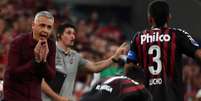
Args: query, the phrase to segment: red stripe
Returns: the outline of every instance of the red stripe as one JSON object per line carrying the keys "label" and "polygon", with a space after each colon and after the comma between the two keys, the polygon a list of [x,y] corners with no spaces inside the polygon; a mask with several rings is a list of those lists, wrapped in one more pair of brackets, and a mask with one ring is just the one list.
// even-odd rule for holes
{"label": "red stripe", "polygon": [[127,79],[124,79],[122,82],[122,84],[127,84],[131,83],[131,80]]}
{"label": "red stripe", "polygon": [[123,94],[126,93],[134,92],[144,89],[144,86],[143,85],[139,85],[137,86],[133,86],[125,88],[123,88],[122,92]]}
{"label": "red stripe", "polygon": [[176,41],[176,35],[174,31],[172,34],[171,50],[171,54],[170,67],[170,77],[173,81],[174,71],[175,57]]}
{"label": "red stripe", "polygon": [[[164,42],[163,45],[163,76],[165,80],[166,78],[166,71],[167,65],[167,61],[168,55],[167,57],[168,46],[168,42]],[[164,35],[168,35],[169,31],[169,28],[167,28],[164,33]]]}

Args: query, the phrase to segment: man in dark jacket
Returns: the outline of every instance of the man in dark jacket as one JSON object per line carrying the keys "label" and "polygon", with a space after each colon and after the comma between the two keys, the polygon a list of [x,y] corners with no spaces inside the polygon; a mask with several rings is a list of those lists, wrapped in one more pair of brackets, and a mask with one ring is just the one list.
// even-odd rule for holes
{"label": "man in dark jacket", "polygon": [[14,39],[10,47],[8,59],[8,65],[5,72],[4,81],[4,100],[7,101],[41,101],[41,84],[42,78],[49,79],[50,79],[54,78],[55,74],[55,49],[56,49],[54,41],[50,40],[49,37],[51,34],[53,29],[54,19],[53,15],[47,11],[42,11],[37,13],[34,19],[32,26],[32,33],[30,33],[24,34]]}

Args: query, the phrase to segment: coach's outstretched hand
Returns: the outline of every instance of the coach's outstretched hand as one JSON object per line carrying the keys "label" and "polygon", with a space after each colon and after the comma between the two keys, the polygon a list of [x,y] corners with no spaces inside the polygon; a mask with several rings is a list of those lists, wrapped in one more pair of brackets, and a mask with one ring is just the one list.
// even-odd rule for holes
{"label": "coach's outstretched hand", "polygon": [[125,55],[128,51],[129,46],[127,42],[125,42],[121,44],[120,47],[119,47],[111,58],[115,60],[118,60],[120,57],[120,55]]}

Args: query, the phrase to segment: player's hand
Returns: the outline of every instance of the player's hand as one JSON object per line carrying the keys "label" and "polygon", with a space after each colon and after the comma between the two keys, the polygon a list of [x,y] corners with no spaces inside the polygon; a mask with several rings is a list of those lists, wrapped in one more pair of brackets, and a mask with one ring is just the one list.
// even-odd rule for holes
{"label": "player's hand", "polygon": [[129,46],[127,42],[123,42],[125,43],[122,43],[118,49],[117,49],[115,53],[112,57],[112,59],[115,59],[116,60],[120,58],[120,55],[125,55],[127,52],[129,47],[127,46]]}

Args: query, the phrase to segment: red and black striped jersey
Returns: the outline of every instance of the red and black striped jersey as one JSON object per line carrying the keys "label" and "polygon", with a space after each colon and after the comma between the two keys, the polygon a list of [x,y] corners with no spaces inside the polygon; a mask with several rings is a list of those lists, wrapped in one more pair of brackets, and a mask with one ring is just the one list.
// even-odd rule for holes
{"label": "red and black striped jersey", "polygon": [[141,67],[143,67],[146,77],[146,86],[150,91],[153,96],[154,101],[183,101],[183,95],[184,91],[183,87],[184,85],[182,82],[182,64],[181,57],[182,59],[182,54],[186,54],[187,56],[194,57],[195,50],[199,48],[199,47],[198,43],[185,31],[181,29],[171,28],[154,28],[150,30],[145,30],[141,32],[138,32],[131,41],[131,44],[128,56],[128,61],[133,61],[134,63],[138,62],[139,63]]}
{"label": "red and black striped jersey", "polygon": [[106,79],[101,80],[94,86],[93,87],[91,91],[87,93],[82,97],[80,101],[151,101],[152,98],[150,93],[145,89],[144,85],[141,84],[125,76],[113,76],[115,77],[110,77]]}

